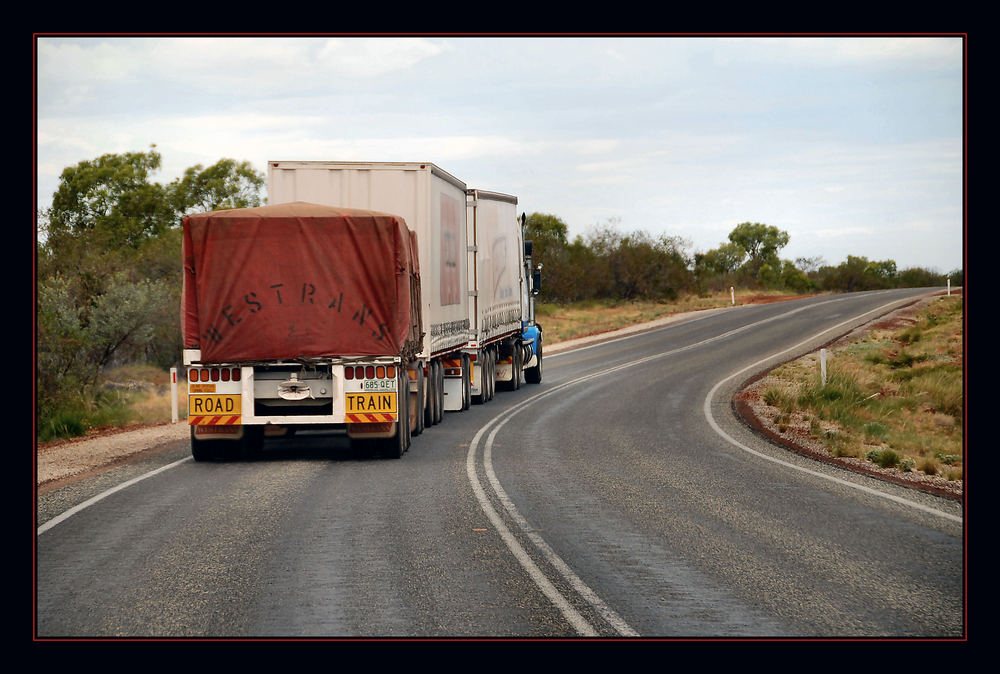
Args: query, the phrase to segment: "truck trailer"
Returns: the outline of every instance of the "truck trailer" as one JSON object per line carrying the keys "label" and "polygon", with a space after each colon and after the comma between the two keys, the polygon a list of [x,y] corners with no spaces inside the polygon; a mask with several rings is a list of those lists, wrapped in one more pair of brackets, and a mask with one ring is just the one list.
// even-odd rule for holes
{"label": "truck trailer", "polygon": [[474,189],[431,163],[268,162],[268,206],[192,215],[184,218],[184,362],[187,367],[192,450],[195,459],[257,454],[264,436],[285,435],[304,428],[345,431],[352,441],[391,457],[401,457],[414,437],[452,413],[491,400],[498,386],[517,390],[523,381],[541,382],[542,330],[533,320],[533,296],[541,279],[531,270],[530,243],[524,243],[514,196]]}
{"label": "truck trailer", "polygon": [[351,438],[392,457],[401,457],[410,443],[409,382],[421,348],[421,292],[416,237],[398,216],[370,211],[338,208],[299,202],[190,215],[183,219],[183,278],[182,329],[188,378],[188,406],[193,455],[196,460],[259,452],[265,434],[280,435],[304,426],[347,431]]}

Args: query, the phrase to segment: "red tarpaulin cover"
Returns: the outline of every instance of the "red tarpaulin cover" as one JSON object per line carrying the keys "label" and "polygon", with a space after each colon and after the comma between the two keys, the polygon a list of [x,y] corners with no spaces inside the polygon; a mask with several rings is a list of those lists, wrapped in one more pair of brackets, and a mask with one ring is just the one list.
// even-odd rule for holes
{"label": "red tarpaulin cover", "polygon": [[411,355],[420,350],[419,273],[416,240],[401,218],[388,214],[295,202],[255,208],[218,211],[183,218],[183,253],[184,275],[182,314],[184,348],[200,348],[202,362],[232,362],[355,355]]}

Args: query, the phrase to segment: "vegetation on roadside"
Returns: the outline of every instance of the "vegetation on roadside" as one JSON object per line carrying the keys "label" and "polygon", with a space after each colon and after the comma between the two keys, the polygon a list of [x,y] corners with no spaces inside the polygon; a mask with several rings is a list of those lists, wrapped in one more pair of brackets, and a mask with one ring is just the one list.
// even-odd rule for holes
{"label": "vegetation on roadside", "polygon": [[[64,169],[50,208],[38,212],[36,270],[36,436],[38,440],[75,436],[95,427],[138,423],[142,418],[135,392],[123,391],[117,384],[123,366],[152,366],[163,378],[170,366],[180,366],[181,218],[187,213],[262,205],[265,178],[246,161],[222,159],[210,167],[194,166],[166,186],[152,180],[163,161],[154,146],[147,151],[105,155]],[[603,331],[679,312],[728,304],[730,286],[739,292],[810,293],[943,285],[949,277],[953,286],[961,286],[962,270],[946,275],[922,269],[897,270],[893,260],[874,261],[852,256],[839,266],[828,266],[820,259],[781,260],[780,251],[789,241],[789,233],[762,223],[743,222],[734,228],[726,241],[708,252],[693,252],[681,237],[623,230],[617,220],[594,225],[586,235],[568,239],[568,226],[555,215],[533,213],[526,219],[525,238],[534,241],[533,263],[543,265],[543,284],[537,309],[550,342]]]}
{"label": "vegetation on roadside", "polygon": [[[536,302],[536,321],[543,326],[546,343],[550,344],[603,333],[634,325],[653,321],[681,313],[729,306],[733,305],[733,295],[728,291],[701,294],[685,293],[673,301],[641,299],[629,301],[598,299],[559,304],[548,302]],[[751,289],[741,289],[735,292],[735,304],[742,304],[749,294],[753,300],[768,299],[780,299],[794,294],[787,291],[755,291]]]}
{"label": "vegetation on roadside", "polygon": [[872,330],[865,338],[831,348],[827,354],[827,378],[824,386],[816,353],[776,368],[760,392],[780,433],[792,427],[804,428],[834,456],[863,459],[883,467],[943,476],[950,480],[963,479],[964,400],[964,304],[962,295],[936,297],[905,327]]}

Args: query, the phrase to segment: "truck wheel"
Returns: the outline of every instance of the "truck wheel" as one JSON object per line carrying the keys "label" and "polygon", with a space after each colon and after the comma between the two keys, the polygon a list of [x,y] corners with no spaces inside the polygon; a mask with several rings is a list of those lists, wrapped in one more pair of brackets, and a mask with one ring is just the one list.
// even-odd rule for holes
{"label": "truck wheel", "polygon": [[526,383],[539,384],[542,379],[542,359],[543,355],[542,350],[542,344],[541,333],[538,333],[538,341],[536,347],[536,352],[537,360],[536,365],[524,371]]}
{"label": "truck wheel", "polygon": [[468,354],[462,354],[462,360],[463,392],[462,411],[468,410],[471,406],[471,377],[472,373],[471,368],[471,361]]}
{"label": "truck wheel", "polygon": [[194,427],[190,427],[191,447],[191,451],[194,461],[201,462],[213,460],[215,457],[214,446],[210,441],[198,440],[195,436]]}
{"label": "truck wheel", "polygon": [[487,374],[484,382],[487,388],[487,400],[492,400],[495,396],[496,374],[496,357],[494,351],[491,349],[486,351],[486,368]]}
{"label": "truck wheel", "polygon": [[[480,377],[479,386],[480,394],[472,395],[471,400],[473,404],[481,405],[488,401],[488,364],[485,350],[476,360],[480,365]],[[470,394],[471,392],[471,383],[470,385]]]}
{"label": "truck wheel", "polygon": [[443,367],[439,361],[436,361],[436,380],[437,384],[436,407],[436,423],[442,423],[444,416],[444,374]]}
{"label": "truck wheel", "polygon": [[512,369],[513,375],[511,385],[513,391],[520,390],[523,367],[522,357],[523,359],[522,350],[519,343],[513,347],[513,356]]}
{"label": "truck wheel", "polygon": [[[394,437],[385,439],[383,443],[383,453],[386,458],[395,459],[400,459],[409,447],[411,438],[409,420],[409,396],[407,392],[407,395],[397,395],[397,414],[396,433]],[[408,386],[408,377],[404,370],[399,379],[399,391],[403,390],[402,386]]]}
{"label": "truck wheel", "polygon": [[412,399],[410,408],[413,419],[413,423],[412,436],[419,436],[423,431],[425,427],[424,393],[426,385],[422,368],[418,366],[416,369],[417,377],[416,375],[417,390],[415,396],[415,400]]}
{"label": "truck wheel", "polygon": [[264,430],[263,426],[243,426],[243,436],[240,442],[240,453],[242,458],[247,459],[256,459],[260,457],[262,453]]}
{"label": "truck wheel", "polygon": [[433,362],[428,364],[428,375],[425,380],[425,386],[427,390],[426,396],[426,400],[423,405],[424,421],[425,427],[433,426],[436,422],[434,413],[436,397],[435,372]]}

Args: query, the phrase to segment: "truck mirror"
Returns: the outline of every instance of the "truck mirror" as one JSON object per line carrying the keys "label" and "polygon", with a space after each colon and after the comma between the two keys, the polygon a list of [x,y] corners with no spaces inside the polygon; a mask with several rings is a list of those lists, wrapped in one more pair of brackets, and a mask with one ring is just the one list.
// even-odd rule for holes
{"label": "truck mirror", "polygon": [[529,240],[524,241],[524,256],[529,258],[532,257],[533,249],[533,241]]}
{"label": "truck mirror", "polygon": [[533,271],[532,282],[532,290],[533,294],[538,294],[541,288],[541,264]]}

